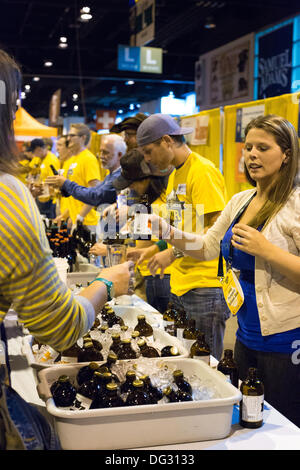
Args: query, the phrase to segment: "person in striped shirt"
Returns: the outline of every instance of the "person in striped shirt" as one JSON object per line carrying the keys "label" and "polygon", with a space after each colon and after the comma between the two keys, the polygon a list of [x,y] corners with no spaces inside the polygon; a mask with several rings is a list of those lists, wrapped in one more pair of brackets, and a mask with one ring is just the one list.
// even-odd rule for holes
{"label": "person in striped shirt", "polygon": [[21,81],[20,70],[14,59],[0,49],[0,216],[0,326],[9,308],[14,309],[18,315],[19,320],[37,340],[53,347],[56,351],[61,351],[72,345],[91,328],[95,320],[95,316],[109,298],[111,286],[117,296],[127,293],[134,263],[129,262],[100,271],[102,280],[96,280],[75,297],[59,277],[46,236],[43,223],[37,206],[27,187],[16,177],[18,165],[18,153],[14,139],[13,124],[17,99]]}

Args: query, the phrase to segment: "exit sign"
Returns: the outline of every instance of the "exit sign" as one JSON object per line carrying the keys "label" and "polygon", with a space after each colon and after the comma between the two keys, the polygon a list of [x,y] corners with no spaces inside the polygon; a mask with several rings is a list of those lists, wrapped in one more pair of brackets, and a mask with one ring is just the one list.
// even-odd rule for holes
{"label": "exit sign", "polygon": [[160,48],[128,46],[118,45],[118,70],[123,70],[139,72],[152,73],[162,73],[162,49]]}

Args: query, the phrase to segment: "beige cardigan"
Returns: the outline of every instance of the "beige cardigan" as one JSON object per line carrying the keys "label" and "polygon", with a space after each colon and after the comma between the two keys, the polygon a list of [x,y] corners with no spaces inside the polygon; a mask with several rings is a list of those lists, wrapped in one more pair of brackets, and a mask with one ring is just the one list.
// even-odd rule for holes
{"label": "beige cardigan", "polygon": [[[270,264],[260,257],[255,256],[255,287],[257,303],[262,335],[265,336],[290,330],[300,327],[300,286],[273,269]],[[299,256],[300,250],[300,188],[296,187],[293,191],[285,205],[267,225],[263,228],[262,232],[268,241],[292,254]],[[215,223],[204,236],[204,255],[206,260],[213,259],[219,256],[220,241],[243,205],[251,198],[256,189],[251,189],[239,193],[233,196]]]}

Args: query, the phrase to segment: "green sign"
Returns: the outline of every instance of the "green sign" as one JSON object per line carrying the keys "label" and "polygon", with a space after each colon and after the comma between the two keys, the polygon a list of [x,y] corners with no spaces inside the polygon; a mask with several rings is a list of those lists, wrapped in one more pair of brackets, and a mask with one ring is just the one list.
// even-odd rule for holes
{"label": "green sign", "polygon": [[160,48],[145,47],[141,47],[140,62],[140,72],[157,73],[162,73],[162,49]]}

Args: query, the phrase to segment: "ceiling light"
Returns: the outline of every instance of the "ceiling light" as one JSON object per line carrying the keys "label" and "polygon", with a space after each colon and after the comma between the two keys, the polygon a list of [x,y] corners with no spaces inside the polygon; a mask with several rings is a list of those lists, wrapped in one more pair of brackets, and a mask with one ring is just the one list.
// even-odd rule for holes
{"label": "ceiling light", "polygon": [[118,114],[123,114],[123,110],[121,109],[119,109],[118,112]]}
{"label": "ceiling light", "polygon": [[134,110],[134,104],[130,104],[129,107],[130,110]]}
{"label": "ceiling light", "polygon": [[79,94],[75,93],[72,95],[73,101],[77,101],[78,99],[78,95]]}
{"label": "ceiling light", "polygon": [[78,111],[79,107],[78,105],[74,105],[73,110],[77,112]]}
{"label": "ceiling light", "polygon": [[68,102],[64,101],[61,103],[61,107],[67,107],[67,103]]}
{"label": "ceiling light", "polygon": [[67,38],[62,36],[61,38],[60,36],[60,42],[63,43],[67,43]]}
{"label": "ceiling light", "polygon": [[207,17],[205,22],[204,27],[207,29],[214,29],[216,26],[216,24],[213,17]]}
{"label": "ceiling light", "polygon": [[132,85],[136,83],[132,80],[129,80],[125,82],[125,85]]}
{"label": "ceiling light", "polygon": [[68,46],[68,44],[66,43],[60,42],[58,46],[58,47],[62,49],[66,49]]}
{"label": "ceiling light", "polygon": [[40,81],[40,77],[36,76],[34,78],[33,76],[33,81],[36,82]]}
{"label": "ceiling light", "polygon": [[88,7],[83,7],[80,11],[80,19],[81,21],[86,22],[93,18],[90,12],[90,8]]}
{"label": "ceiling light", "polygon": [[21,93],[21,99],[25,99],[26,98],[26,94],[23,90]]}
{"label": "ceiling light", "polygon": [[24,87],[27,93],[28,92],[29,92],[31,88],[29,84],[26,84]]}
{"label": "ceiling light", "polygon": [[50,60],[46,60],[44,63],[44,66],[47,67],[51,67],[53,64],[54,63]]}

